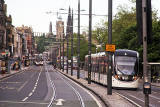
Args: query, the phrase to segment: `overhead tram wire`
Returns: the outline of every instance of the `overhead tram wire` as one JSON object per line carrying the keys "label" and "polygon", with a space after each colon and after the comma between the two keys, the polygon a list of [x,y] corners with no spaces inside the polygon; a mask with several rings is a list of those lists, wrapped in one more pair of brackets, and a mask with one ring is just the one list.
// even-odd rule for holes
{"label": "overhead tram wire", "polygon": [[[68,15],[68,13],[66,12],[56,12],[48,11],[50,12],[46,12],[46,14],[57,14],[55,15],[60,14]],[[92,16],[107,16],[109,15],[103,14],[92,14]],[[88,16],[90,14],[85,13],[87,14],[84,13],[80,14],[81,15]],[[77,13],[72,14],[74,15],[78,15]],[[64,10],[66,10],[65,8]],[[61,7],[61,9],[62,9],[62,8]]]}

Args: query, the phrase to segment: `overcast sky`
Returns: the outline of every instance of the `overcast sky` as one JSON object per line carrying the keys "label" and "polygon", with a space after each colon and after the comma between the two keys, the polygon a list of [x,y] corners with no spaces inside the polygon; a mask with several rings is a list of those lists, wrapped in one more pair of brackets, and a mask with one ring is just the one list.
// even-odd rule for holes
{"label": "overcast sky", "polygon": [[[17,27],[23,25],[32,27],[34,32],[49,32],[49,25],[50,21],[52,21],[53,27],[53,31],[55,31],[55,27],[57,19],[57,14],[56,16],[55,12],[58,12],[60,8],[62,8],[66,9],[66,11],[60,11],[63,12],[68,12],[68,8],[69,6],[74,9],[74,13],[77,13],[78,1],[79,0],[5,0],[5,2],[7,5],[7,12],[8,16],[10,14],[12,15],[13,25]],[[92,0],[93,4],[93,10],[92,10],[94,14],[100,14],[107,15],[108,13],[108,0]],[[113,0],[113,13],[114,15],[117,11],[117,6],[121,5],[131,7],[129,6],[133,6],[134,5],[130,3],[129,0]],[[88,16],[81,16],[81,28],[82,30],[87,28],[89,22],[88,21]],[[87,13],[88,15],[89,5],[89,0],[80,0],[81,2],[81,9],[85,9],[86,11],[82,13]],[[158,10],[159,15],[160,14],[160,10],[159,3],[160,5],[160,0],[152,0],[152,7]],[[92,20],[93,26],[97,26],[96,22],[97,23],[99,22],[103,19],[105,19],[104,17],[100,16],[95,16],[97,17],[93,17],[93,22]],[[74,26],[77,26],[77,16],[74,16],[75,21],[74,22]],[[66,21],[67,17],[67,15],[61,15],[63,20]],[[47,14],[45,13],[49,11],[51,11],[55,14]]]}

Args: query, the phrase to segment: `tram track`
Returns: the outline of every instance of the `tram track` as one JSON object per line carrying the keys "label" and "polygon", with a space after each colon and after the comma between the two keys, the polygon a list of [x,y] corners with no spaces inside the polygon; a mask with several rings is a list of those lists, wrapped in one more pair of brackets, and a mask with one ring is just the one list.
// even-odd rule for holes
{"label": "tram track", "polygon": [[[68,82],[63,78],[67,78],[65,77],[61,74],[56,72],[56,75],[60,77],[64,82],[68,87],[70,87],[77,96],[78,100],[79,99],[81,107],[85,107],[85,104],[83,99],[80,93]],[[52,69],[53,71],[53,66]],[[60,76],[60,75],[61,75],[62,76]]]}
{"label": "tram track", "polygon": [[56,99],[56,88],[54,82],[52,81],[48,71],[48,68],[47,68],[45,63],[45,69],[47,73],[48,78],[50,82],[51,87],[52,87],[53,94],[49,103],[47,107],[51,107],[53,103]]}
{"label": "tram track", "polygon": [[[114,90],[115,93],[128,101],[138,107],[143,107],[145,104],[144,95],[142,91],[138,91],[137,93],[137,91],[133,91],[119,90]],[[160,99],[160,98],[155,95],[151,94],[149,96],[150,101],[148,102],[150,102],[149,105],[151,107],[157,107],[158,106],[160,102],[159,103]]]}

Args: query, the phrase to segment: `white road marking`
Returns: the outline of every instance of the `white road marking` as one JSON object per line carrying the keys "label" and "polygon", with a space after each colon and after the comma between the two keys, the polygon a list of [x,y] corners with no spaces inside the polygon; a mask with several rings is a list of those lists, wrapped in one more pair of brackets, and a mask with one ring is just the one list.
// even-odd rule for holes
{"label": "white road marking", "polygon": [[[39,78],[41,74],[41,71],[38,76],[37,81],[32,91],[28,96],[28,97],[25,98],[21,101],[25,101],[31,96],[32,96],[34,91],[36,90],[37,84],[39,80]],[[41,70],[42,72],[42,67]]]}
{"label": "white road marking", "polygon": [[56,105],[61,105],[62,107],[63,103],[62,102],[66,101],[63,99],[57,99],[59,100],[55,100],[57,101]]}
{"label": "white road marking", "polygon": [[32,96],[33,93],[32,92],[28,95],[31,96]]}
{"label": "white road marking", "polygon": [[23,101],[25,101],[29,98],[27,97],[22,100]]}
{"label": "white road marking", "polygon": [[36,87],[35,85],[33,90],[37,89],[36,88]]}
{"label": "white road marking", "polygon": [[36,90],[34,89],[31,91],[34,92]]}

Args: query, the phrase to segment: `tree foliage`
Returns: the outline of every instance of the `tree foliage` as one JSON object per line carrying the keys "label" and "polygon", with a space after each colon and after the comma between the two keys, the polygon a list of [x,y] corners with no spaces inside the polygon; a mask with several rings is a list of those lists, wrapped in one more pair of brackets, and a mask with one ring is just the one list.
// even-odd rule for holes
{"label": "tree foliage", "polygon": [[[112,26],[112,42],[117,45],[116,46],[117,49],[129,49],[138,51],[140,54],[140,58],[142,62],[143,56],[143,46],[138,41],[137,29],[136,14],[135,7],[131,8],[131,10],[129,10],[126,8],[122,6],[119,6],[118,8],[118,12],[113,19]],[[147,52],[148,58],[148,62],[155,62],[160,61],[160,25],[160,20],[157,16],[157,12],[158,11],[154,10],[152,12],[152,43],[148,44],[148,54]],[[104,23],[105,27],[103,26],[100,28],[105,28],[105,32],[106,31],[103,36],[105,36],[108,34],[107,31],[108,26],[108,22],[107,21]],[[135,0],[131,0],[132,3],[135,3]],[[107,43],[107,39],[105,39],[104,43]],[[98,30],[95,30],[94,33],[98,32]],[[94,37],[95,39],[98,37]],[[95,36],[97,36],[96,34]]]}
{"label": "tree foliage", "polygon": [[[86,40],[86,38],[81,35],[80,36],[80,61],[84,62],[85,58],[85,55],[89,54],[88,53],[88,40]],[[74,37],[73,42],[73,54],[74,52],[73,56],[77,56],[77,42],[78,44],[77,34],[74,34],[74,35],[73,39]],[[71,59],[71,38],[69,41],[69,47],[70,45],[69,50],[69,59]],[[91,44],[92,49],[92,53],[95,53],[95,45],[93,44]]]}
{"label": "tree foliage", "polygon": [[35,38],[37,45],[37,52],[39,53],[43,53],[46,49],[47,51],[47,47],[48,49],[50,45],[54,43],[55,39],[56,38],[49,37],[45,37],[44,33],[42,36],[39,36],[35,37]]}

